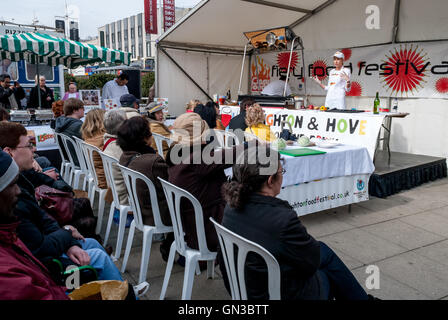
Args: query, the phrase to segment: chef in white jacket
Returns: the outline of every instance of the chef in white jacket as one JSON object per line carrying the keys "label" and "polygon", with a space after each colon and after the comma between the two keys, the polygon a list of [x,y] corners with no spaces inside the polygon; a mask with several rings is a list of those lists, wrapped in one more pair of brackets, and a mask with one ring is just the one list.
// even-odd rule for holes
{"label": "chef in white jacket", "polygon": [[335,68],[330,71],[328,83],[325,87],[321,82],[316,75],[313,79],[321,86],[321,88],[327,91],[325,105],[327,108],[334,109],[334,108],[344,110],[346,109],[345,100],[346,92],[349,92],[351,87],[350,76],[351,78],[351,73],[349,69],[343,67],[345,57],[343,53],[338,51],[333,55],[333,61]]}

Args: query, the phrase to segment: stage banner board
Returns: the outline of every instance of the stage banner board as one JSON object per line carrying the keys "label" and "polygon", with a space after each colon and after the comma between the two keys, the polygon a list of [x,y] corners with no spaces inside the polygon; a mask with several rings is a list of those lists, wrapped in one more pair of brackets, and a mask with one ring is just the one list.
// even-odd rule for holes
{"label": "stage banner board", "polygon": [[156,34],[158,33],[157,12],[157,1],[159,0],[144,0],[144,4],[145,26],[145,30],[146,34]]}
{"label": "stage banner board", "polygon": [[175,24],[175,0],[163,0],[163,12],[164,26],[164,30],[167,31],[171,26]]}
{"label": "stage banner board", "polygon": [[[305,63],[303,64],[300,51],[293,51],[291,61],[291,77],[289,83],[293,94],[304,95],[306,86],[306,94],[323,96],[327,93],[309,77],[317,75],[323,83],[327,84],[329,71],[334,68],[332,57],[336,50],[341,50],[346,57],[344,65],[351,73],[351,89],[346,96],[374,97],[378,91],[381,97],[430,98],[448,98],[448,47],[446,42],[415,42],[417,43],[394,44],[352,49],[314,50],[304,50]],[[289,65],[290,51],[277,53],[270,52],[258,56],[252,60],[251,69],[251,89],[253,94],[259,94],[267,84],[274,80],[279,79],[280,75],[285,75]]]}
{"label": "stage banner board", "polygon": [[288,201],[295,211],[300,216],[333,208],[369,200],[368,185],[370,174],[356,175],[325,179],[283,188],[278,196],[278,198]]}
{"label": "stage banner board", "polygon": [[[299,136],[304,135],[310,138],[332,139],[344,144],[358,146],[366,147],[373,160],[377,139],[385,116],[384,114],[374,115],[370,113],[339,113],[305,110],[292,110],[277,108],[263,108],[265,111],[265,123],[271,126],[271,129],[278,137],[281,132],[281,123],[285,121],[291,124],[292,132]],[[221,114],[231,114],[233,117],[239,113],[239,107],[233,106],[221,106]],[[289,129],[287,123],[283,129]]]}
{"label": "stage banner board", "polygon": [[36,151],[44,151],[58,149],[58,146],[55,138],[53,129],[49,126],[26,126],[27,132],[29,137],[35,138],[36,146]]}

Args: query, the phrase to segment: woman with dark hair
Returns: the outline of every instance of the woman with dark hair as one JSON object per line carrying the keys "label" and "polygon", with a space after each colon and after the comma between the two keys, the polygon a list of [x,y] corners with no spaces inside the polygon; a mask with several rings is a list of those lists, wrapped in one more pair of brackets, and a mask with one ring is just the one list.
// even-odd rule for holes
{"label": "woman with dark hair", "polygon": [[[280,192],[285,171],[282,166],[278,153],[272,149],[258,148],[250,148],[244,152],[244,161],[239,161],[233,167],[233,176],[232,181],[225,184],[222,189],[227,205],[225,209],[222,225],[245,238],[259,244],[271,253],[279,263],[281,271],[281,298],[285,300],[296,299],[314,299],[368,300],[370,298],[349,270],[334,252],[322,242],[316,241],[307,231],[288,202],[275,198]],[[245,268],[248,299],[268,299],[267,278],[267,268],[264,260],[254,253],[250,253],[247,258]],[[274,152],[277,156],[260,157],[260,150]],[[221,267],[226,287],[229,288],[225,268]],[[262,158],[271,160],[262,162]]]}
{"label": "woman with dark hair", "polygon": [[[142,173],[152,181],[156,189],[159,209],[162,223],[170,227],[172,224],[168,207],[164,192],[158,177],[168,181],[168,167],[163,158],[150,146],[152,134],[149,128],[148,120],[142,117],[134,117],[125,121],[118,130],[117,135],[117,144],[124,151],[120,159],[120,164],[131,169]],[[154,226],[154,220],[148,188],[144,182],[140,180],[137,183],[137,192],[141,208],[143,224]],[[171,232],[166,240],[162,242],[161,247],[163,252],[169,252],[169,248],[173,240],[173,236]],[[167,255],[162,254],[162,257],[167,261]]]}
{"label": "woman with dark hair", "polygon": [[201,104],[197,105],[194,109],[194,112],[200,115],[203,120],[208,124],[210,130],[216,128],[216,119],[217,115],[216,114],[216,110],[214,106],[214,103],[210,101],[211,102],[207,102],[205,106]]}

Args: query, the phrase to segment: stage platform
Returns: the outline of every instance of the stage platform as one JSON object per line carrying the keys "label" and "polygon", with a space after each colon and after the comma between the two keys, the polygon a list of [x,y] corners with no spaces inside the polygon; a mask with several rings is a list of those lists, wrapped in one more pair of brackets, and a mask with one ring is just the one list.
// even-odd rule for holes
{"label": "stage platform", "polygon": [[369,182],[369,195],[377,197],[384,198],[404,190],[408,190],[424,183],[447,177],[447,162],[446,158],[436,157],[395,152],[391,152],[390,164],[387,151],[378,150],[375,159],[375,171],[372,175]]}

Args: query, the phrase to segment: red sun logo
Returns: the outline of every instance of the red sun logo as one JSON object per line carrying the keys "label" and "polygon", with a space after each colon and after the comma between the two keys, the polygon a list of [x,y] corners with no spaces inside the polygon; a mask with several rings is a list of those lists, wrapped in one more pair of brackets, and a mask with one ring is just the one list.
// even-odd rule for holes
{"label": "red sun logo", "polygon": [[436,88],[437,92],[441,93],[443,94],[448,93],[448,78],[440,78],[436,83]]}
{"label": "red sun logo", "polygon": [[351,58],[352,54],[352,50],[347,48],[346,49],[342,49],[341,51],[344,55],[345,59],[345,61],[347,61]]}
{"label": "red sun logo", "polygon": [[[280,69],[288,69],[288,68],[290,57],[291,56],[289,52],[285,52],[283,53],[279,53],[277,57],[277,65],[278,63]],[[295,69],[296,65],[297,66],[299,59],[298,53],[297,52],[293,52],[292,54],[291,63],[291,69]]]}
{"label": "red sun logo", "polygon": [[328,66],[327,67],[327,63],[322,59],[323,60],[316,60],[313,64],[312,68],[312,72],[311,76],[313,77],[317,75],[319,80],[322,81],[326,79],[327,77],[328,76],[326,71]]}
{"label": "red sun logo", "polygon": [[350,96],[361,96],[363,91],[362,85],[358,82],[356,81],[352,81],[351,86],[351,87],[350,91],[345,95]]}
{"label": "red sun logo", "polygon": [[395,93],[401,93],[401,95],[406,94],[410,92],[413,93],[423,87],[422,84],[424,81],[426,65],[424,57],[427,54],[422,54],[423,49],[417,52],[418,48],[413,49],[412,44],[409,50],[406,45],[404,49],[400,46],[399,52],[396,47],[394,52],[390,52],[391,56],[387,56],[386,67],[393,70],[392,74],[381,76],[384,78],[382,81],[387,89]]}

